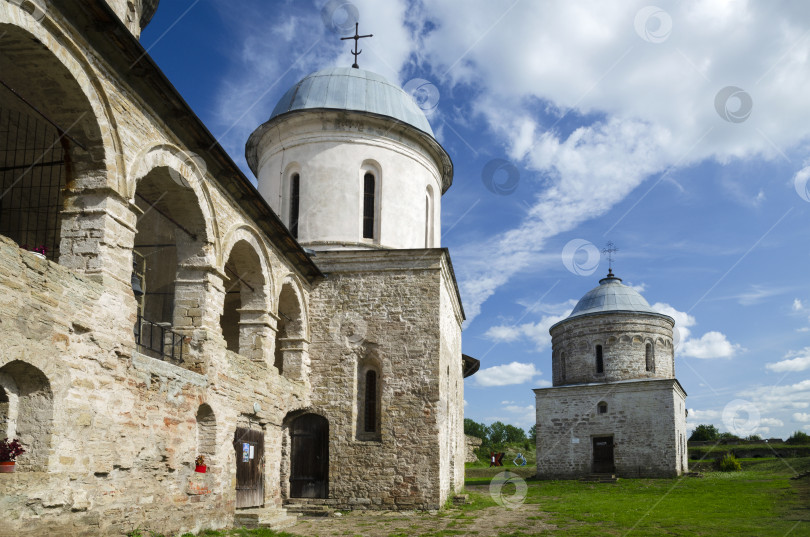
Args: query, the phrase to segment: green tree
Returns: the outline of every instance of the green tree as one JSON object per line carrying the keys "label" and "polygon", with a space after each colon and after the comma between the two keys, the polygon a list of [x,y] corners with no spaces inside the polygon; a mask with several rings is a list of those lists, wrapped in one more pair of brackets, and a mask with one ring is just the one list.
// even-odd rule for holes
{"label": "green tree", "polygon": [[484,441],[488,440],[489,434],[489,427],[482,423],[475,422],[474,420],[465,417],[464,422],[464,434],[480,438]]}
{"label": "green tree", "polygon": [[510,443],[520,443],[525,442],[526,438],[525,430],[512,425],[505,425],[505,442]]}
{"label": "green tree", "polygon": [[715,426],[711,425],[701,424],[696,427],[692,434],[689,438],[689,441],[710,441],[717,440],[719,436],[719,432]]}
{"label": "green tree", "polygon": [[529,428],[528,433],[528,438],[532,443],[536,443],[536,425],[533,425]]}
{"label": "green tree", "polygon": [[801,445],[806,444],[810,444],[810,435],[807,434],[801,431],[795,431],[786,441],[786,443],[791,444],[799,444]]}
{"label": "green tree", "polygon": [[490,431],[489,438],[490,443],[495,446],[498,446],[506,442],[507,438],[507,426],[503,423],[499,421],[494,421],[489,427]]}

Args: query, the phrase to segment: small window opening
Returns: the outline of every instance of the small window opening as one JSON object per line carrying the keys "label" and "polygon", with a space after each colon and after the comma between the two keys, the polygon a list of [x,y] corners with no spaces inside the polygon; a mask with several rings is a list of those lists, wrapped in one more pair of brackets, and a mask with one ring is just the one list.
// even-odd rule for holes
{"label": "small window opening", "polygon": [[565,361],[566,357],[564,352],[562,352],[560,356],[560,360],[561,378],[562,382],[565,382],[566,378],[566,366]]}
{"label": "small window opening", "polygon": [[652,343],[647,343],[645,347],[645,359],[646,371],[650,372],[654,371],[653,352]]}
{"label": "small window opening", "polygon": [[603,354],[603,350],[601,345],[596,345],[596,369],[597,373],[603,373],[604,371]]}
{"label": "small window opening", "polygon": [[296,173],[292,175],[290,183],[290,203],[289,220],[290,224],[289,228],[292,235],[297,239],[298,237],[299,210],[300,198],[300,175]]}
{"label": "small window opening", "polygon": [[363,214],[363,238],[367,238],[374,239],[375,192],[375,176],[371,173],[366,173],[364,177],[364,191]]}
{"label": "small window opening", "polygon": [[607,412],[607,403],[605,402],[601,402],[597,404],[598,408],[598,413],[601,414],[606,414]]}
{"label": "small window opening", "polygon": [[365,406],[364,410],[365,420],[365,432],[376,432],[377,426],[377,375],[375,370],[369,370],[366,374],[365,383]]}

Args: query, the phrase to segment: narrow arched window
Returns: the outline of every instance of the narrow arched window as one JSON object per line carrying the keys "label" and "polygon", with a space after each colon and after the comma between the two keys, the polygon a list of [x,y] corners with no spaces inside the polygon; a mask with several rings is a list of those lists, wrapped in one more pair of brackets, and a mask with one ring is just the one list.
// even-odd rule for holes
{"label": "narrow arched window", "polygon": [[596,373],[604,373],[603,354],[603,350],[601,345],[596,345]]}
{"label": "narrow arched window", "polygon": [[366,372],[365,381],[365,393],[364,414],[365,420],[364,428],[365,432],[377,432],[377,375],[375,370],[370,370]]}
{"label": "narrow arched window", "polygon": [[565,382],[566,378],[566,366],[565,361],[566,357],[564,352],[562,352],[560,356],[560,360],[561,380],[563,382]]}
{"label": "narrow arched window", "polygon": [[374,238],[374,230],[375,224],[374,220],[375,212],[375,178],[372,173],[368,172],[364,175],[363,217],[363,238]]}
{"label": "narrow arched window", "polygon": [[650,372],[654,370],[653,353],[652,343],[647,343],[645,346],[645,359],[646,371]]}
{"label": "narrow arched window", "polygon": [[599,402],[597,406],[599,415],[600,414],[606,414],[607,412],[607,403],[605,402]]}
{"label": "narrow arched window", "polygon": [[300,175],[296,173],[292,175],[290,182],[290,196],[289,219],[289,228],[292,235],[297,239],[298,235],[299,208],[300,202]]}

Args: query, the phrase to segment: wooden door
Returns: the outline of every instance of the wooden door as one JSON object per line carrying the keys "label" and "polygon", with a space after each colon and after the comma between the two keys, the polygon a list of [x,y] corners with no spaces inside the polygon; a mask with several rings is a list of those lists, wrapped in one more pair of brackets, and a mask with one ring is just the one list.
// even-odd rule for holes
{"label": "wooden door", "polygon": [[613,446],[613,437],[593,437],[593,473],[611,473],[615,472]]}
{"label": "wooden door", "polygon": [[234,446],[236,453],[236,508],[256,507],[263,505],[264,487],[264,434],[262,430],[237,427],[234,438]]}
{"label": "wooden door", "polygon": [[327,419],[314,414],[305,414],[296,419],[290,426],[291,446],[290,496],[294,498],[328,498],[328,464],[329,460],[328,447],[329,428]]}

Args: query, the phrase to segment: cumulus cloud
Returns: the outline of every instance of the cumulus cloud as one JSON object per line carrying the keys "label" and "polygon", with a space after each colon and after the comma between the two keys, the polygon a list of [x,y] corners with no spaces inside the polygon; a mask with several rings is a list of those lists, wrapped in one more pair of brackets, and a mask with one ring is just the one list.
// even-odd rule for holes
{"label": "cumulus cloud", "polygon": [[722,358],[730,358],[741,348],[739,345],[730,343],[724,334],[714,331],[709,331],[699,338],[686,340],[680,345],[680,351],[682,355],[701,359]]}
{"label": "cumulus cloud", "polygon": [[675,320],[675,329],[677,330],[677,334],[676,338],[679,342],[681,344],[687,340],[691,333],[691,327],[696,324],[695,318],[687,313],[678,310],[672,306],[666,303],[657,302],[651,306],[653,310],[671,317]]}
{"label": "cumulus cloud", "polygon": [[[505,154],[523,169],[521,188],[537,187],[525,197],[531,206],[513,228],[490,236],[471,236],[468,247],[453,250],[469,324],[478,314],[483,303],[516,274],[528,268],[550,239],[607,212],[651,178],[668,183],[670,173],[711,159],[723,163],[733,159],[778,158],[810,136],[810,107],[795,107],[795,97],[810,85],[810,42],[804,40],[806,9],[800,2],[777,10],[764,3],[738,1],[670,4],[666,8],[673,29],[660,39],[651,39],[633,26],[643,2],[610,3],[597,0],[557,3],[469,1],[462,10],[453,2],[353,0],[363,20],[375,21],[374,44],[365,46],[362,65],[403,85],[415,73],[439,86],[441,98],[433,126],[438,133],[448,124],[456,133],[468,125],[493,137],[482,152]],[[296,3],[289,20],[278,21],[273,10],[222,9],[224,17],[242,26],[232,73],[224,80],[217,110],[224,146],[242,164],[244,138],[270,113],[275,102],[266,98],[270,87],[289,86],[309,71],[349,61],[344,44],[323,28],[319,10],[325,2]],[[750,95],[754,107],[743,126],[723,120],[714,103],[719,91],[734,84]],[[457,90],[473,96],[469,104],[451,99]],[[758,204],[760,194],[746,194]],[[732,110],[734,102],[720,103]],[[276,99],[283,90],[270,92]]]}
{"label": "cumulus cloud", "polygon": [[806,423],[810,423],[810,413],[794,413],[792,416],[795,421],[800,422]]}
{"label": "cumulus cloud", "polygon": [[801,300],[795,297],[793,303],[792,307],[793,311],[797,311],[795,312],[801,311],[805,308]]}
{"label": "cumulus cloud", "polygon": [[533,363],[512,362],[510,363],[482,369],[474,375],[476,385],[484,387],[501,386],[526,383],[530,381],[535,377],[541,375],[541,371],[537,369]]}
{"label": "cumulus cloud", "polygon": [[528,339],[534,343],[538,351],[542,351],[550,346],[551,340],[549,329],[552,325],[564,319],[570,314],[570,309],[561,315],[551,316],[543,316],[540,321],[534,323],[530,322],[517,325],[504,325],[494,326],[490,328],[485,332],[485,336],[495,342],[513,342],[522,339]]}
{"label": "cumulus cloud", "polygon": [[810,369],[810,346],[797,351],[791,351],[786,354],[783,360],[766,364],[766,368],[778,372],[801,371],[808,369]]}

